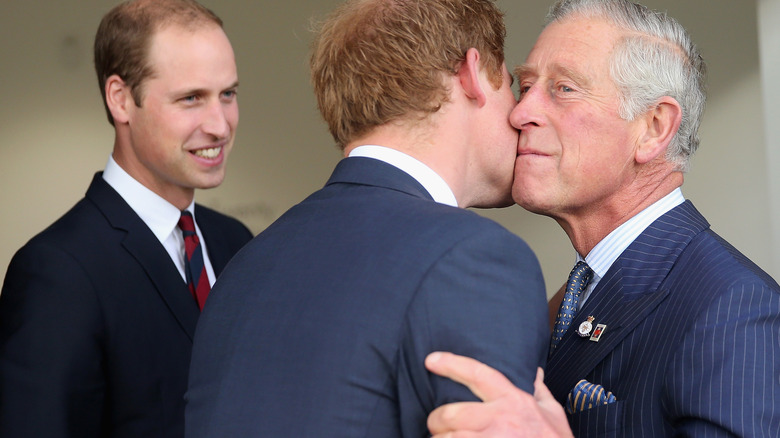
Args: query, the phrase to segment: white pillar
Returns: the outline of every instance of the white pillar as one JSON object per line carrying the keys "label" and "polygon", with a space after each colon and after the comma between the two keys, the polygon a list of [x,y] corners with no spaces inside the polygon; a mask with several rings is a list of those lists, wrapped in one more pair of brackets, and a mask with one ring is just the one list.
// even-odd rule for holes
{"label": "white pillar", "polygon": [[771,248],[772,264],[770,268],[770,273],[776,280],[780,281],[780,0],[757,0],[759,49],[761,69],[766,151],[769,183],[769,207],[771,228],[769,232],[772,244]]}

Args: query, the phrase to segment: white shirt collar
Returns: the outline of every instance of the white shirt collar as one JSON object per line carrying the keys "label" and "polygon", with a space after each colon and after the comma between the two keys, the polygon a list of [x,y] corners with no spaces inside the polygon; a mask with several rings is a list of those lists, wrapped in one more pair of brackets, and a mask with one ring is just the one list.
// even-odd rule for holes
{"label": "white shirt collar", "polygon": [[[679,187],[661,199],[652,204],[614,230],[597,244],[584,259],[594,272],[593,278],[580,299],[579,306],[581,307],[592,291],[611,266],[620,255],[642,232],[658,218],[686,201]],[[578,253],[575,261],[584,260]]]}
{"label": "white shirt collar", "polygon": [[[116,163],[112,156],[109,156],[108,162],[103,173],[103,178],[111,187],[115,189],[154,234],[170,257],[183,280],[186,284],[184,244],[182,234],[178,229],[178,222],[182,213],[176,207],[137,181]],[[203,256],[204,265],[211,285],[215,282],[216,276],[208,254],[207,245],[195,217],[194,201],[185,209],[192,214],[197,234],[200,240]]]}
{"label": "white shirt collar", "polygon": [[354,149],[350,152],[349,157],[365,157],[377,159],[393,166],[407,173],[422,185],[435,201],[439,203],[456,207],[458,206],[455,196],[448,184],[434,171],[429,167],[420,161],[404,153],[391,148],[374,145],[362,145]]}
{"label": "white shirt collar", "polygon": [[[111,187],[115,189],[150,229],[161,243],[165,241],[176,228],[182,211],[137,181],[116,163],[110,155],[103,174],[103,178]],[[194,215],[194,201],[186,209]]]}

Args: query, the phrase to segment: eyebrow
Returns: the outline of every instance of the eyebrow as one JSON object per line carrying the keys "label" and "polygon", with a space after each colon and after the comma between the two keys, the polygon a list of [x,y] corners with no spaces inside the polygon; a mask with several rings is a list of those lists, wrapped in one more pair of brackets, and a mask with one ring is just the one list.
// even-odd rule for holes
{"label": "eyebrow", "polygon": [[[198,95],[202,95],[207,94],[211,91],[206,88],[195,88],[191,89],[184,89],[173,93],[173,95],[181,96]],[[220,94],[221,93],[226,90],[230,90],[234,89],[238,87],[239,83],[238,80],[232,84],[220,90]]]}
{"label": "eyebrow", "polygon": [[[579,72],[558,64],[553,64],[550,69],[555,75],[569,78],[579,85],[586,87],[591,84],[591,80],[587,77]],[[523,64],[516,67],[514,71],[516,77],[521,81],[525,77],[538,75],[536,68],[528,64]]]}
{"label": "eyebrow", "polygon": [[532,75],[534,73],[534,69],[529,65],[528,64],[524,64],[519,66],[518,66],[514,69],[514,73],[515,77],[519,80],[521,80],[525,77]]}

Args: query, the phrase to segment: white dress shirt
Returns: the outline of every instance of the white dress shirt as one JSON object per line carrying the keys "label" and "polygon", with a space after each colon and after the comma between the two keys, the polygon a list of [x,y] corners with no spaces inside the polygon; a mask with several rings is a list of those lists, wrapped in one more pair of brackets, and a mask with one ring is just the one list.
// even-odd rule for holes
{"label": "white dress shirt", "polygon": [[[593,277],[587,288],[583,291],[579,301],[578,308],[582,307],[600,280],[604,276],[611,266],[624,250],[653,222],[661,216],[685,201],[680,188],[678,188],[649,206],[614,230],[596,245],[584,259],[593,271]],[[576,254],[576,261],[584,260],[580,255]]]}
{"label": "white dress shirt", "polygon": [[354,149],[350,152],[349,157],[364,157],[373,158],[389,164],[405,172],[421,184],[436,202],[454,207],[458,206],[455,196],[448,184],[438,174],[425,164],[414,158],[404,153],[391,148],[374,145],[362,145]]}
{"label": "white dress shirt", "polygon": [[[186,284],[184,242],[182,234],[178,227],[181,211],[176,207],[137,181],[116,163],[110,155],[103,174],[103,179],[122,197],[149,228],[160,242],[168,253]],[[196,231],[202,248],[204,261],[210,285],[214,284],[216,278],[208,256],[205,239],[203,237],[195,216],[194,201],[185,209],[193,215]]]}

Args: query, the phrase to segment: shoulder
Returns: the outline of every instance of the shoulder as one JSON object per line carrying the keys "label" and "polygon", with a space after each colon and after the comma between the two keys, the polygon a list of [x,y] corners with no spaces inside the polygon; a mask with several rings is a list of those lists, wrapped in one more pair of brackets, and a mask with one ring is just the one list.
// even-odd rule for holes
{"label": "shoulder", "polygon": [[452,229],[460,232],[452,234],[458,246],[470,250],[482,247],[486,255],[490,254],[493,260],[508,257],[511,262],[527,263],[529,257],[533,260],[533,264],[537,264],[536,258],[528,244],[519,236],[513,233],[497,222],[469,210],[457,209],[458,214],[451,217],[452,224],[443,220]]}
{"label": "shoulder", "polygon": [[675,267],[683,278],[700,283],[716,290],[725,290],[731,288],[741,289],[749,284],[776,293],[780,293],[780,287],[772,277],[746,256],[712,230],[707,229],[695,237],[681,254]]}
{"label": "shoulder", "polygon": [[[771,277],[715,233],[707,231],[696,237],[681,256],[673,294],[687,295],[687,303],[683,304],[696,311],[671,362],[667,379],[669,410],[675,417],[693,419],[690,425],[714,422],[740,436],[754,436],[759,430],[770,436],[775,427],[771,422],[774,408],[766,403],[767,398],[780,399],[780,388],[776,381],[776,358],[780,353],[780,345],[775,341],[780,327],[780,288]],[[710,388],[729,395],[723,403],[724,397],[702,397],[702,388]],[[760,397],[743,388],[763,388]],[[735,411],[732,406],[742,406]]]}
{"label": "shoulder", "polygon": [[500,236],[513,243],[522,243],[523,240],[500,224],[471,210],[453,207],[428,201],[421,201],[413,209],[415,220],[422,224],[435,228],[441,229],[443,233],[456,237],[480,235],[485,236]]}
{"label": "shoulder", "polygon": [[111,228],[110,224],[97,208],[91,203],[83,199],[78,202],[68,211],[28,241],[22,249],[30,250],[43,246],[78,249],[88,247],[92,241],[104,239]]}

